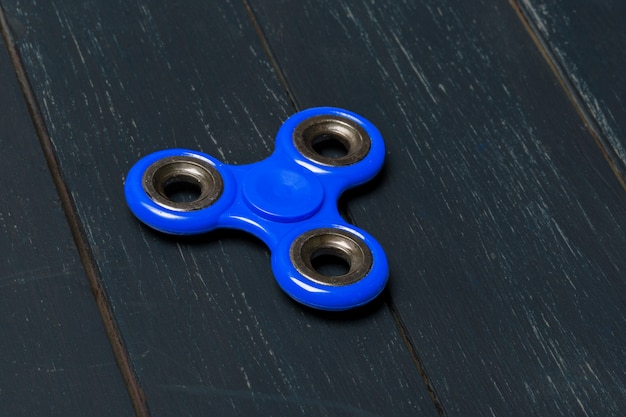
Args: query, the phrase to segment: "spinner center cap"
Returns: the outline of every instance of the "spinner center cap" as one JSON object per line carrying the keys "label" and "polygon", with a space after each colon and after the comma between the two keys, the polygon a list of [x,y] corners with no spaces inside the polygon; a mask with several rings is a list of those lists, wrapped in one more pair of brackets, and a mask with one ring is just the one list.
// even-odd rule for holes
{"label": "spinner center cap", "polygon": [[279,168],[275,167],[271,169],[261,165],[248,173],[243,185],[243,195],[246,202],[253,211],[265,218],[281,222],[292,222],[302,220],[310,217],[318,211],[322,204],[324,197],[324,188],[314,174],[302,169]]}

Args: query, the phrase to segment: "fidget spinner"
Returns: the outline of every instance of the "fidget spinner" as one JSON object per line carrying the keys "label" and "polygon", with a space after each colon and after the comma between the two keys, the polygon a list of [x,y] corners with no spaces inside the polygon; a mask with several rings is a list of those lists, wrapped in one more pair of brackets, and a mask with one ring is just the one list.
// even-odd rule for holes
{"label": "fidget spinner", "polygon": [[[363,230],[346,222],[339,213],[337,203],[339,196],[347,189],[370,180],[382,168],[385,152],[383,139],[376,127],[361,116],[339,108],[324,107],[308,109],[297,113],[286,120],[277,133],[275,151],[266,159],[247,165],[228,165],[207,154],[185,149],[162,150],[143,157],[130,170],[125,182],[125,196],[130,209],[143,223],[162,232],[179,235],[204,233],[217,228],[243,229],[263,240],[271,250],[272,269],[279,286],[296,301],[311,307],[324,310],[345,310],[366,304],[382,292],[388,279],[388,262],[382,247],[373,237]],[[341,267],[339,271],[327,271],[323,263],[334,263]]]}

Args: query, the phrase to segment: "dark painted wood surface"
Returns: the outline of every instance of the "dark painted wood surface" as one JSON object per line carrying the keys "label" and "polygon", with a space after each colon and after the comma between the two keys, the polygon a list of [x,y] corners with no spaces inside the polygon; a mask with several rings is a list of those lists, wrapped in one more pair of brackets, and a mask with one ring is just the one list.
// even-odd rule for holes
{"label": "dark painted wood surface", "polygon": [[125,206],[122,184],[127,170],[141,156],[159,149],[177,146],[203,150],[231,163],[252,162],[268,155],[273,146],[273,136],[284,119],[293,111],[242,3],[164,2],[153,1],[21,2],[6,1],[2,3],[17,28],[22,28],[17,42],[93,256],[95,267],[106,291],[138,381],[145,394],[145,411],[153,416],[230,415],[284,416],[289,415],[383,415],[393,410],[394,415],[437,415],[389,309],[381,301],[358,313],[336,316],[307,311],[283,295],[273,280],[267,249],[259,242],[241,233],[221,232],[189,239],[171,238],[142,227]]}
{"label": "dark painted wood surface", "polygon": [[624,28],[624,19],[626,15],[626,3],[618,0],[593,1],[535,0],[520,0],[519,3],[532,28],[536,33],[548,55],[562,75],[564,81],[591,125],[622,178],[626,178],[626,83],[624,79],[624,68],[626,64],[626,32]]}
{"label": "dark painted wood surface", "polygon": [[302,108],[328,103],[353,109],[375,121],[387,139],[388,156],[385,174],[375,192],[364,195],[349,207],[356,222],[379,238],[389,253],[392,272],[391,297],[447,416],[617,415],[626,408],[626,280],[626,194],[511,5],[501,2],[430,1],[414,2],[327,2],[323,8],[316,2],[252,2],[253,10],[294,97]]}
{"label": "dark painted wood surface", "polygon": [[0,144],[0,177],[2,181],[2,197],[0,201],[0,357],[0,415],[13,417],[36,416],[128,416],[134,415],[128,395],[105,333],[104,328],[52,181],[4,44],[0,38]]}
{"label": "dark painted wood surface", "polygon": [[[217,3],[137,1],[46,2],[2,0],[71,196],[100,282],[104,286],[136,379],[146,398],[134,396],[143,415],[508,415],[618,415],[626,406],[625,342],[626,196],[605,157],[511,4],[461,1],[373,2],[254,1]],[[385,170],[376,182],[349,194],[346,211],[352,220],[378,238],[387,250],[392,268],[391,285],[384,298],[363,310],[341,315],[315,313],[292,303],[273,283],[267,250],[259,242],[240,233],[218,232],[194,238],[170,238],[142,227],[125,208],[122,192],[123,175],[138,157],[158,149],[179,146],[202,150],[231,163],[253,162],[270,154],[275,129],[294,110],[317,105],[337,105],[356,111],[377,124],[387,141],[388,157]]]}

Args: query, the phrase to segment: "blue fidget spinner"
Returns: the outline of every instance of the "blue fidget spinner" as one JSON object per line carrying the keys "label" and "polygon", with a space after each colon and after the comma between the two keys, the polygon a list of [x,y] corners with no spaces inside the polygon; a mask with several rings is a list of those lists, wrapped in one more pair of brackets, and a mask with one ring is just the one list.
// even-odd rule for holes
{"label": "blue fidget spinner", "polygon": [[[130,170],[125,182],[126,201],[131,210],[142,222],[162,232],[181,235],[203,233],[218,228],[231,228],[244,230],[262,239],[270,247],[273,273],[280,287],[292,298],[305,305],[322,310],[344,310],[366,304],[382,292],[388,279],[388,262],[382,247],[370,234],[344,221],[338,212],[337,199],[346,189],[370,180],[382,168],[385,152],[383,139],[376,127],[361,116],[339,108],[323,107],[300,111],[284,122],[277,134],[275,152],[263,161],[245,165],[228,165],[207,154],[185,149],[172,149],[155,152],[139,160]],[[330,273],[321,267],[329,260],[345,266],[339,273]],[[189,190],[194,198],[180,199],[180,190]]]}

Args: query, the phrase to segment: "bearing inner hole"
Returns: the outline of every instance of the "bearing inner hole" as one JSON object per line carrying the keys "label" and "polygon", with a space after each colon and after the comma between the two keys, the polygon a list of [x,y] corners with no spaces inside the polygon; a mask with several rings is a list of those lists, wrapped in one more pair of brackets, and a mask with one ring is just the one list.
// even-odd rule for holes
{"label": "bearing inner hole", "polygon": [[304,233],[294,240],[290,249],[290,258],[297,271],[307,278],[321,284],[335,286],[349,285],[363,279],[369,272],[373,264],[372,253],[363,240],[357,236],[341,229],[329,228],[313,229]]}
{"label": "bearing inner hole", "polygon": [[148,168],[145,173],[143,179],[144,190],[157,203],[172,210],[185,211],[199,210],[210,206],[218,200],[223,190],[223,180],[218,170],[205,161],[187,156],[172,156],[158,161]]}
{"label": "bearing inner hole", "polygon": [[202,193],[202,187],[200,181],[196,178],[192,176],[180,175],[167,179],[163,185],[163,190],[162,195],[170,201],[178,203],[187,203],[197,201],[200,197]]}
{"label": "bearing inner hole", "polygon": [[334,167],[341,167],[351,165],[362,161],[370,151],[371,139],[365,129],[355,122],[347,118],[333,115],[320,115],[303,120],[293,131],[293,141],[296,148],[304,157],[319,164]]}
{"label": "bearing inner hole", "polygon": [[315,152],[322,156],[330,158],[339,158],[344,157],[349,154],[350,144],[344,137],[331,133],[322,133],[312,139],[312,147]]}
{"label": "bearing inner hole", "polygon": [[198,201],[206,192],[205,187],[210,186],[214,183],[212,176],[200,166],[191,162],[183,161],[177,161],[162,166],[154,173],[154,186],[160,195],[170,201],[181,203]]}
{"label": "bearing inner hole", "polygon": [[311,265],[315,271],[323,275],[331,277],[338,277],[343,276],[349,273],[351,268],[351,262],[349,254],[337,248],[329,247],[327,248],[320,248],[314,251],[311,256]]}
{"label": "bearing inner hole", "polygon": [[309,125],[302,133],[305,144],[316,153],[321,156],[333,159],[345,157],[351,154],[353,150],[359,143],[362,139],[360,134],[357,130],[345,123],[339,120],[325,120]]}

